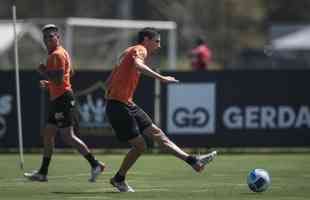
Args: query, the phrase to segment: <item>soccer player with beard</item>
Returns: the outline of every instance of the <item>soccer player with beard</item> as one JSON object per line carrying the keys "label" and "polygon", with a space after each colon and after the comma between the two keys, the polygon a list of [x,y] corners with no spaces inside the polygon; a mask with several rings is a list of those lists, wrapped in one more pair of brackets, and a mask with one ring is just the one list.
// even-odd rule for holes
{"label": "soccer player with beard", "polygon": [[145,62],[150,56],[155,51],[160,48],[160,34],[155,28],[145,28],[138,32],[138,44],[127,48],[120,57],[119,61],[106,81],[106,91],[107,105],[106,109],[107,115],[117,137],[120,141],[129,143],[132,147],[125,157],[119,169],[115,175],[109,182],[121,192],[134,192],[133,188],[129,186],[125,180],[126,174],[140,156],[146,150],[146,145],[144,139],[141,134],[146,135],[158,143],[160,147],[165,149],[178,158],[186,162],[197,172],[201,172],[206,164],[213,160],[216,155],[216,151],[200,156],[193,156],[188,154],[182,150],[168,138],[162,130],[153,123],[151,118],[137,105],[133,102],[133,96],[141,75],[143,74],[159,80],[163,83],[177,83],[178,81],[174,77],[168,76],[164,76],[152,70]]}

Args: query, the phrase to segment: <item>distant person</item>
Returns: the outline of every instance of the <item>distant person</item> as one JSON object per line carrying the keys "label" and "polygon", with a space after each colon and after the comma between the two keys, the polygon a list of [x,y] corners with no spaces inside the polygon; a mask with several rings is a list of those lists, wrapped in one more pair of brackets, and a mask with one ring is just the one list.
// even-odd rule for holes
{"label": "distant person", "polygon": [[178,81],[174,77],[161,75],[150,68],[145,62],[156,50],[160,48],[160,34],[155,28],[144,28],[138,32],[138,42],[124,50],[120,57],[118,62],[106,82],[106,93],[107,103],[106,110],[107,116],[118,139],[122,142],[126,142],[130,144],[131,148],[123,160],[119,169],[115,175],[109,182],[121,192],[134,192],[134,189],[127,184],[125,180],[127,173],[141,155],[146,150],[146,145],[145,140],[142,135],[148,136],[173,155],[189,164],[196,172],[201,172],[206,164],[210,162],[216,155],[216,151],[202,156],[193,156],[186,153],[170,140],[166,135],[139,106],[134,103],[133,99],[134,93],[139,82],[140,77],[142,74],[161,81],[163,83],[177,83]]}
{"label": "distant person", "polygon": [[212,55],[211,51],[208,47],[206,41],[202,37],[198,37],[195,42],[195,46],[190,52],[190,54],[191,66],[193,70],[207,70],[209,65],[211,62]]}
{"label": "distant person", "polygon": [[38,71],[47,79],[39,81],[41,88],[48,89],[49,93],[48,116],[47,123],[43,131],[43,142],[44,146],[41,166],[38,171],[23,174],[32,181],[47,181],[48,168],[52,157],[56,133],[59,133],[65,143],[75,148],[89,163],[91,167],[91,176],[89,181],[94,182],[98,176],[104,171],[105,167],[104,163],[97,161],[84,142],[79,139],[75,134],[78,129],[78,124],[76,103],[70,81],[72,73],[72,70],[70,57],[66,50],[60,45],[60,35],[58,27],[53,24],[47,24],[42,29],[43,39],[48,51],[48,55],[46,64],[39,64]]}

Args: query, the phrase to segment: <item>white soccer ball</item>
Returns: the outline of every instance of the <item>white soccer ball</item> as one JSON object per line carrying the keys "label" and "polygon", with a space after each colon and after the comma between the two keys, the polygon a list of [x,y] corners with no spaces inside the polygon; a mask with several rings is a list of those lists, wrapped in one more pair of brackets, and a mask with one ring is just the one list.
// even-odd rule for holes
{"label": "white soccer ball", "polygon": [[254,192],[262,192],[268,189],[268,188],[271,184],[271,179],[267,171],[263,169],[254,169],[248,174],[247,179],[247,183],[250,189]]}

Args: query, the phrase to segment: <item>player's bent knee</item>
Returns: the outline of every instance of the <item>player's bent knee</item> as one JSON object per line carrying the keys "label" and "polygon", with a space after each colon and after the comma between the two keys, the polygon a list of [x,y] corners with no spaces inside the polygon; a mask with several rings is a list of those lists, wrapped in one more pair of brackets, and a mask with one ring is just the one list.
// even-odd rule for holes
{"label": "player's bent knee", "polygon": [[44,135],[43,140],[45,143],[51,143],[54,139],[55,138],[51,135]]}
{"label": "player's bent knee", "polygon": [[67,144],[70,145],[74,144],[74,138],[72,134],[68,133],[62,133],[61,136],[62,140]]}
{"label": "player's bent knee", "polygon": [[147,148],[145,143],[141,143],[137,145],[134,145],[133,148],[134,148],[140,153],[144,153],[145,152]]}
{"label": "player's bent knee", "polygon": [[143,153],[146,149],[146,144],[143,137],[140,134],[139,136],[133,139],[128,141],[131,144],[132,148],[136,149],[138,152]]}
{"label": "player's bent knee", "polygon": [[136,149],[139,153],[142,153],[146,151],[147,147],[144,141],[144,140],[138,143],[133,144],[132,147]]}

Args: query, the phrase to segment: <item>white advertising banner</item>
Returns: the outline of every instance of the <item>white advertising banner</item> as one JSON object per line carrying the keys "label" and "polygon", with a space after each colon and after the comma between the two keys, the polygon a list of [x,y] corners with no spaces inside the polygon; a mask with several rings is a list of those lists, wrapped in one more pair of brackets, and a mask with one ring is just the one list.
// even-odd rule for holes
{"label": "white advertising banner", "polygon": [[216,105],[215,84],[213,83],[182,83],[180,84],[172,84],[168,85],[167,96],[167,129],[170,134],[215,134],[215,109]]}

